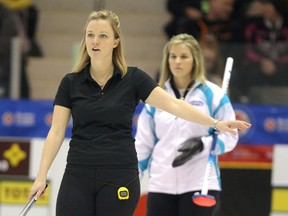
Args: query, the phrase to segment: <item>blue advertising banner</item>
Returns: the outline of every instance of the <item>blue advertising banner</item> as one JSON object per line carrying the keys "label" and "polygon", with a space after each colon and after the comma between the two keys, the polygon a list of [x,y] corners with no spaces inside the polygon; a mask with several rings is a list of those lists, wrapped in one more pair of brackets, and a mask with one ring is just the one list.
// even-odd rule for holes
{"label": "blue advertising banner", "polygon": [[248,130],[240,133],[239,139],[239,143],[258,145],[284,144],[288,144],[288,106],[280,106],[258,105],[235,104],[234,107],[237,119],[245,120],[251,123],[252,127]]}
{"label": "blue advertising banner", "polygon": [[[19,137],[23,138],[42,137],[46,137],[48,132],[51,125],[53,108],[53,101],[47,100],[40,101],[26,100],[16,100],[0,99],[0,136],[7,137]],[[69,123],[69,127],[67,128],[66,137],[71,136],[71,123]]]}
{"label": "blue advertising banner", "polygon": [[[5,137],[46,137],[47,134],[51,125],[53,106],[53,101],[47,100],[40,101],[38,100],[18,100],[0,99],[0,136]],[[269,145],[277,143],[286,144],[288,143],[288,106],[264,106],[241,104],[234,104],[237,119],[245,120],[253,124],[249,130],[240,133],[239,143]],[[133,123],[133,136],[136,130],[137,118],[144,104],[139,104],[135,112]],[[66,137],[71,137],[72,119],[69,123],[68,128],[66,133]]]}

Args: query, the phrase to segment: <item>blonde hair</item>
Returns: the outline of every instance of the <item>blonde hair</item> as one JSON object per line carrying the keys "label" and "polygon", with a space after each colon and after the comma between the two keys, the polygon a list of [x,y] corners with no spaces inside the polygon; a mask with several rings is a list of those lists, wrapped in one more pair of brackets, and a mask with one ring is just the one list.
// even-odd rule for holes
{"label": "blonde hair", "polygon": [[107,20],[110,22],[116,39],[118,38],[119,40],[118,46],[113,50],[113,54],[112,58],[113,64],[115,64],[119,69],[122,75],[122,77],[126,75],[127,71],[127,65],[124,56],[123,45],[123,41],[122,43],[123,38],[120,27],[120,21],[118,17],[114,12],[106,10],[101,10],[103,11],[94,11],[90,13],[85,25],[84,30],[84,35],[81,42],[78,57],[74,66],[72,70],[75,73],[82,71],[85,67],[86,65],[90,63],[90,58],[87,52],[85,41],[86,29],[90,21],[95,20]]}
{"label": "blonde hair", "polygon": [[172,73],[169,67],[169,58],[171,47],[178,44],[184,44],[188,47],[191,52],[193,56],[193,67],[191,71],[191,80],[196,80],[196,79],[204,84],[206,83],[205,69],[204,62],[204,58],[202,54],[202,52],[198,43],[196,39],[191,35],[185,33],[183,34],[179,34],[175,36],[172,37],[165,45],[163,49],[163,55],[162,59],[160,76],[158,85],[163,88],[165,84],[165,83],[172,75]]}

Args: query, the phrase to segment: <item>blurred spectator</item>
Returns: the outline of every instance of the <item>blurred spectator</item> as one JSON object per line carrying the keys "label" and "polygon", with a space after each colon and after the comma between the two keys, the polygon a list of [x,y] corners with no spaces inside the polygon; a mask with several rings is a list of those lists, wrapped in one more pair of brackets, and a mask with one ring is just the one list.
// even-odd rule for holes
{"label": "blurred spectator", "polygon": [[167,0],[167,10],[171,13],[172,17],[171,21],[165,26],[165,32],[168,38],[169,38],[180,33],[190,33],[187,28],[192,28],[194,31],[193,37],[197,38],[207,33],[207,28],[202,19],[202,15],[207,9],[207,0]]}
{"label": "blurred spectator", "polygon": [[14,11],[17,16],[17,17],[23,28],[24,33],[22,33],[23,43],[25,42],[24,47],[25,52],[27,52],[27,55],[37,57],[41,57],[43,54],[41,48],[38,43],[36,38],[36,34],[38,18],[38,13],[39,13],[37,8],[32,2],[32,0],[0,0],[0,1],[8,7],[13,11]]}
{"label": "blurred spectator", "polygon": [[208,34],[204,37],[200,38],[199,42],[204,58],[205,67],[206,71],[206,76],[208,80],[216,84],[221,87],[222,87],[222,82],[224,71],[224,60],[220,52],[219,45],[217,40],[214,35],[210,34]]}
{"label": "blurred spectator", "polygon": [[[28,14],[32,5],[32,0],[0,0],[0,3],[6,6],[12,12],[12,16],[16,24],[17,34],[20,40],[21,46],[21,66],[20,70],[21,75],[20,84],[20,91],[19,98],[29,98],[30,92],[29,81],[27,75],[27,67],[29,56],[40,56],[43,54],[36,50],[34,45],[34,50],[32,53],[32,44],[32,40],[29,36],[29,31],[31,30],[31,26],[28,25],[32,23],[32,30],[33,28],[33,22],[30,22],[28,18],[26,21],[26,14]],[[10,73],[10,70],[7,72]],[[10,81],[10,75],[9,78]],[[30,35],[31,36],[34,34]]]}
{"label": "blurred spectator", "polygon": [[264,8],[264,2],[261,0],[253,0],[251,1],[246,5],[244,14],[244,18],[249,19],[258,18],[263,16]]}
{"label": "blurred spectator", "polygon": [[10,71],[11,57],[10,59],[11,53],[11,39],[16,36],[17,36],[17,31],[16,24],[14,18],[13,12],[8,8],[0,2],[0,97],[8,97],[9,95],[9,89]]}
{"label": "blurred spectator", "polygon": [[236,20],[232,20],[231,15],[232,17],[233,10],[234,0],[208,0],[209,8],[209,10],[204,14],[203,18],[207,26],[208,26],[209,32],[211,32],[217,37],[220,42],[226,42],[233,41],[237,40],[236,24]]}
{"label": "blurred spectator", "polygon": [[182,0],[168,0],[167,5],[168,10],[173,16],[173,21],[165,28],[166,32],[169,37],[179,33],[187,33],[192,35],[198,39],[208,33],[212,33],[216,36],[218,40],[222,42],[233,41],[237,40],[238,35],[235,31],[235,29],[240,27],[236,25],[236,20],[232,20],[231,18],[233,11],[234,0],[208,0],[204,1],[198,0],[192,0],[188,1]]}
{"label": "blurred spectator", "polygon": [[[242,40],[240,32],[242,27],[240,19],[233,19],[234,15],[234,5],[237,0],[207,0],[203,1],[199,0],[186,1],[191,3],[191,7],[198,9],[201,12],[199,16],[187,16],[185,12],[184,19],[182,15],[181,23],[180,27],[174,27],[175,33],[173,34],[186,33],[194,36],[198,40],[208,34],[213,34],[217,38],[219,45],[220,52],[224,59],[228,57],[238,58],[238,51],[242,44],[240,44],[241,40]],[[172,8],[172,2],[174,2],[174,7],[179,8],[176,3],[185,2],[185,0],[169,0],[166,4]],[[174,18],[178,13],[178,18],[180,13],[186,10],[178,11],[174,8]],[[182,3],[182,7],[187,8],[187,4]],[[237,66],[235,64],[235,69]],[[166,30],[167,33],[167,27]]]}
{"label": "blurred spectator", "polygon": [[247,10],[246,7],[247,9],[248,4],[251,4],[249,3],[255,0],[235,0],[233,6],[233,11],[231,15],[231,18],[235,20],[235,19],[238,20],[242,20],[245,16],[245,14]]}
{"label": "blurred spectator", "polygon": [[262,17],[255,19],[248,19],[248,22],[244,30],[244,35],[245,47],[244,52],[240,61],[241,68],[239,72],[239,87],[242,94],[247,96],[250,89],[254,86],[288,86],[287,82],[288,78],[288,23],[286,7],[286,2],[279,0],[261,0],[263,13]]}

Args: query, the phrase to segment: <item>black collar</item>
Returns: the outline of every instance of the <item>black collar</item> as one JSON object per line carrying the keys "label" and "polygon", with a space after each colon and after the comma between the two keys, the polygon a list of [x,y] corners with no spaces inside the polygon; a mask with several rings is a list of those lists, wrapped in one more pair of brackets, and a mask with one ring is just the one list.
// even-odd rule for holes
{"label": "black collar", "polygon": [[[84,73],[84,77],[83,81],[95,82],[91,76],[90,71],[90,64],[87,64],[83,70],[81,71]],[[119,69],[115,64],[114,67],[113,76],[111,77],[117,77],[115,76],[121,77],[121,73]]]}
{"label": "black collar", "polygon": [[[178,90],[175,85],[173,76],[171,76],[170,83],[171,86],[175,94],[177,99],[180,99],[181,97],[181,96]],[[195,80],[192,80],[188,85],[184,93],[183,98],[184,99],[187,94],[192,87],[195,83]]]}

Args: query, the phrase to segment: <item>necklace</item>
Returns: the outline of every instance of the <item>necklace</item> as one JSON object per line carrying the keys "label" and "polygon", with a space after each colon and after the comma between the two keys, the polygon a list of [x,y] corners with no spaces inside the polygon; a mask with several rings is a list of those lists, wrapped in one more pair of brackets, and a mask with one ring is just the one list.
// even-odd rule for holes
{"label": "necklace", "polygon": [[100,87],[102,89],[103,89],[105,85],[111,76],[113,72],[114,68],[109,72],[108,72],[104,79],[101,80],[101,81],[94,76],[93,77],[93,72],[92,74],[90,70],[90,73],[92,77],[97,83]]}
{"label": "necklace", "polygon": [[99,85],[101,89],[103,89],[108,80],[108,78],[110,74],[109,72],[106,77],[101,81],[100,80],[96,80],[96,81]]}

